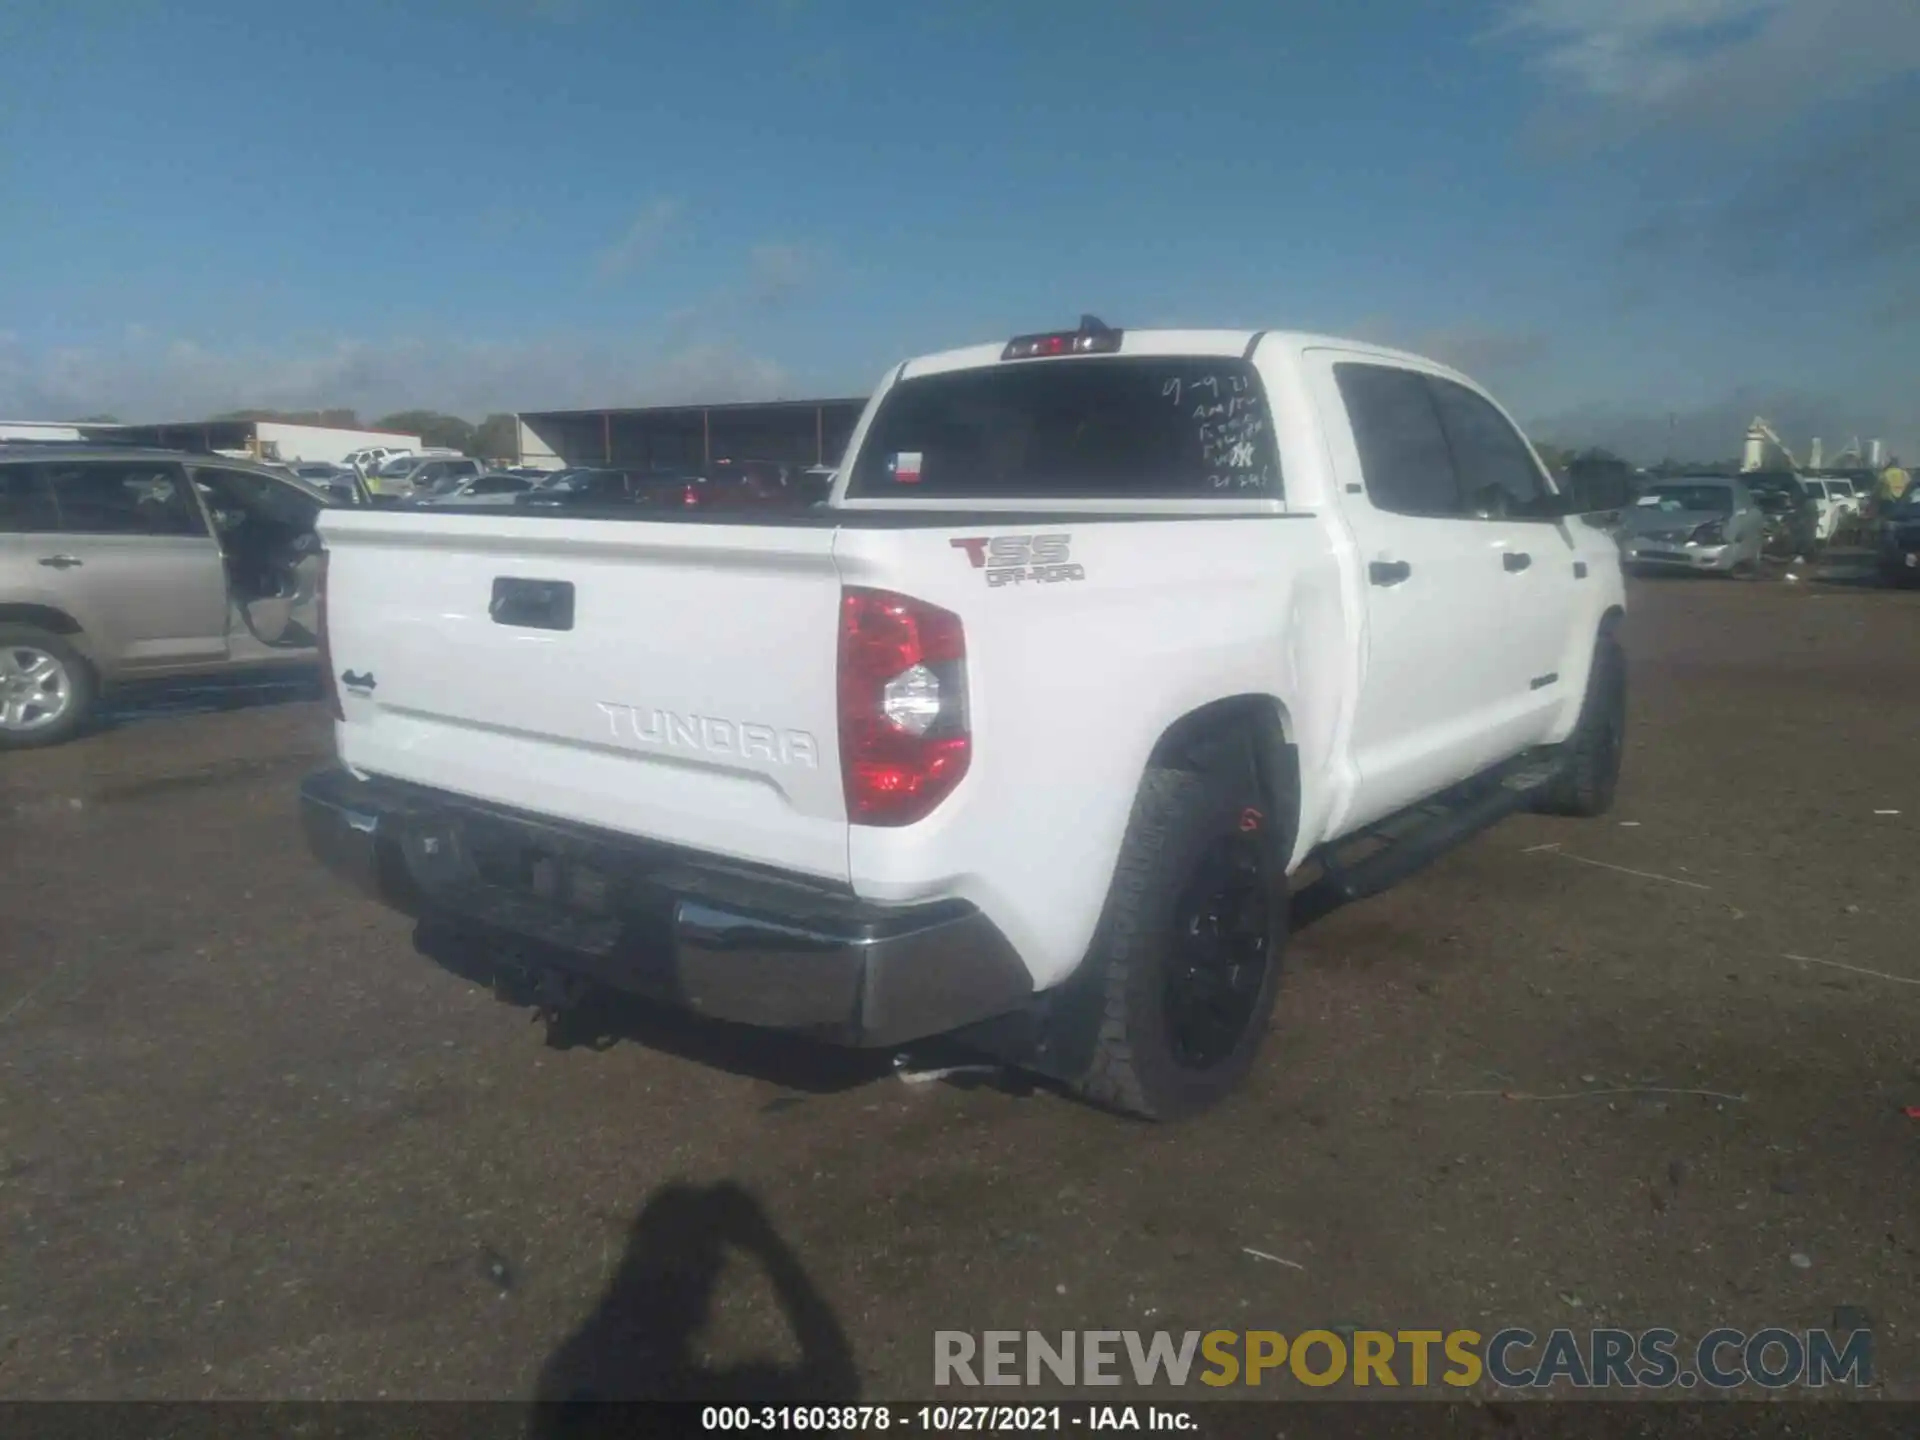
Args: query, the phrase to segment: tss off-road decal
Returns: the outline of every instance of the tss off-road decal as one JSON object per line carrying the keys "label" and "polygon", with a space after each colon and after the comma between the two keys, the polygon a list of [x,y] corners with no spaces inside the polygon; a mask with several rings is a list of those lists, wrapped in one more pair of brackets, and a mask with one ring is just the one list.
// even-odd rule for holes
{"label": "tss off-road decal", "polygon": [[1030,582],[1051,583],[1083,580],[1085,576],[1083,566],[1069,562],[1070,536],[1063,534],[1011,535],[951,539],[950,545],[966,552],[973,568],[985,570],[987,584],[992,587]]}

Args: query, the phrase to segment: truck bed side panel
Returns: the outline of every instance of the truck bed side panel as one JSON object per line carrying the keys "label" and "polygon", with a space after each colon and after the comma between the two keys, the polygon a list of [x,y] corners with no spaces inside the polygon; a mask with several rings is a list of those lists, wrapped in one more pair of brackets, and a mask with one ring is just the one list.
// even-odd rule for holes
{"label": "truck bed side panel", "polygon": [[1065,978],[1084,956],[1105,900],[1140,778],[1162,733],[1182,715],[1236,694],[1271,697],[1283,706],[1310,791],[1302,797],[1307,827],[1325,812],[1348,651],[1340,573],[1327,526],[1310,514],[1267,518],[1050,521],[1045,533],[1067,536],[1068,560],[1084,578],[991,585],[960,542],[1033,532],[1018,522],[976,525],[971,531],[842,530],[835,551],[844,582],[904,590],[964,617],[974,755],[966,781],[932,817],[904,830],[851,829],[851,873],[857,894],[893,902],[956,894],[975,903],[1007,934],[1044,988]]}

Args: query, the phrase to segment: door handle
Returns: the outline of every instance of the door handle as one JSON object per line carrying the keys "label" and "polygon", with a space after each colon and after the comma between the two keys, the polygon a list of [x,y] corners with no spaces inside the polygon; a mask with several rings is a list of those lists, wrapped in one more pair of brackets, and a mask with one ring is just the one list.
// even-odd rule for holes
{"label": "door handle", "polygon": [[1528,569],[1532,562],[1530,554],[1522,552],[1504,552],[1503,557],[1503,565],[1505,570],[1509,572],[1519,572]]}
{"label": "door handle", "polygon": [[42,558],[37,562],[43,566],[62,570],[81,566],[83,562],[79,558],[69,555],[57,555]]}
{"label": "door handle", "polygon": [[1393,562],[1375,561],[1369,564],[1369,582],[1377,586],[1388,587],[1399,584],[1410,578],[1411,570],[1410,563],[1403,561]]}

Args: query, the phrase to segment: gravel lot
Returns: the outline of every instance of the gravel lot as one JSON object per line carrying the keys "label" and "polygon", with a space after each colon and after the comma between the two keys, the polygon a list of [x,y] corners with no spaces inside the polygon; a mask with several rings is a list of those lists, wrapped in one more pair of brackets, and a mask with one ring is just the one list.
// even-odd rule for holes
{"label": "gravel lot", "polygon": [[1514,818],[1387,896],[1325,917],[1295,937],[1279,1020],[1251,1085],[1222,1110],[1181,1128],[1149,1128],[1097,1114],[1047,1090],[900,1083],[885,1056],[851,1056],[609,1004],[597,1010],[603,1042],[561,1049],[474,979],[477,961],[348,893],[307,861],[295,826],[293,785],[329,748],[324,716],[310,700],[203,714],[136,713],[76,746],[0,759],[0,1393],[10,1397],[506,1397],[649,1375],[712,1390],[797,1371],[800,1392],[902,1399],[928,1392],[934,1329],[1465,1327],[1830,1325],[1841,1306],[1871,1317],[1881,1393],[1920,1399],[1920,1121],[1918,946],[1920,595],[1808,585],[1668,581],[1634,586],[1632,735],[1618,811],[1602,822]]}

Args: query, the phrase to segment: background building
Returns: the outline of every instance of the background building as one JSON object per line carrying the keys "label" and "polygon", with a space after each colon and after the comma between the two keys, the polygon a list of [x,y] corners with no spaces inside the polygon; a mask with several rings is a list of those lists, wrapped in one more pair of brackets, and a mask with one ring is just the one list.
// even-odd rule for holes
{"label": "background building", "polygon": [[338,462],[354,450],[375,446],[403,449],[419,449],[421,436],[366,428],[338,428],[283,421],[255,420],[213,420],[201,422],[172,422],[154,425],[84,426],[89,431],[108,431],[121,442],[173,448],[199,449],[285,462]]}
{"label": "background building", "polygon": [[837,464],[866,403],[865,399],[844,398],[709,405],[533,412],[516,415],[519,464],[547,467],[606,464],[679,466],[700,469],[720,459],[758,459],[810,465]]}
{"label": "background building", "polygon": [[116,424],[81,422],[0,421],[0,441],[10,440],[81,443],[105,436],[117,435],[122,428]]}

